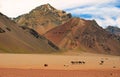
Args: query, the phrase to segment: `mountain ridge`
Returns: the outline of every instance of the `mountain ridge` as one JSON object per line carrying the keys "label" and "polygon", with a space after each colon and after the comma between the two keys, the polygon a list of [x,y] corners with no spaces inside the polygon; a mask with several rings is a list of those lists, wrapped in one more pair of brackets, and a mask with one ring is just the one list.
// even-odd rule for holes
{"label": "mountain ridge", "polygon": [[[88,20],[77,18],[73,18],[67,22],[66,23],[54,28],[47,32],[44,36],[50,40],[56,45],[61,48],[70,49],[70,50],[74,49],[78,49],[83,50],[86,52],[101,53],[105,54],[109,54],[120,55],[120,51],[119,53],[120,47],[120,40],[115,36],[111,34],[98,25],[95,20]],[[113,45],[115,46],[112,46]]]}

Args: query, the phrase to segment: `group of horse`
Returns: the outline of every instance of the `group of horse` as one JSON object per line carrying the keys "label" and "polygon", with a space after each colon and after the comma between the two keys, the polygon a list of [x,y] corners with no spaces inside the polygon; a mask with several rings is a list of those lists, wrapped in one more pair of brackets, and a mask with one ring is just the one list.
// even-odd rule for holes
{"label": "group of horse", "polygon": [[71,64],[85,64],[85,61],[71,61]]}

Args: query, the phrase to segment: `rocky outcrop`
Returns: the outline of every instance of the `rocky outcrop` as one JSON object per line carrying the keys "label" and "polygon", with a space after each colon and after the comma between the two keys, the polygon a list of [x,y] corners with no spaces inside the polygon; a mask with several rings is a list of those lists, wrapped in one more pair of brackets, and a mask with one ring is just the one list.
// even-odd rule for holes
{"label": "rocky outcrop", "polygon": [[0,33],[4,33],[5,32],[1,27],[0,29]]}

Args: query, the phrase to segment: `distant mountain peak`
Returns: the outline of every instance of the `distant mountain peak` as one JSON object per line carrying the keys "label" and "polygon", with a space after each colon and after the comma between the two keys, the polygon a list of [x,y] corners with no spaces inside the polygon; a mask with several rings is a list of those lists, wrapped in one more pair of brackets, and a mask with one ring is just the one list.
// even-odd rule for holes
{"label": "distant mountain peak", "polygon": [[109,25],[106,29],[106,31],[107,31],[118,36],[120,36],[120,28],[116,27],[118,26],[113,26]]}

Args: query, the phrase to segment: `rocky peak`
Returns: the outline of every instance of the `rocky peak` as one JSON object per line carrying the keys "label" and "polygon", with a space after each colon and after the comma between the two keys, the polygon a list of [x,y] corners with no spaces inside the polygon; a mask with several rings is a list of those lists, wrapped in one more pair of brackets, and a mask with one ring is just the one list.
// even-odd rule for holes
{"label": "rocky peak", "polygon": [[64,11],[62,10],[58,10],[50,5],[51,4],[45,4],[43,5],[42,5],[32,10],[29,14],[32,14],[37,15],[35,14],[44,15],[49,15],[47,14],[51,15],[51,14],[55,16],[61,20],[67,17],[70,18],[73,16],[69,13],[68,14]]}
{"label": "rocky peak", "polygon": [[42,5],[36,8],[31,11],[30,12],[30,13],[22,15],[16,18],[15,19],[15,20],[18,24],[22,26],[26,26],[33,29],[38,32],[38,33],[43,34],[49,30],[68,21],[68,20],[73,16],[69,13],[64,12],[66,11],[58,10],[50,5],[51,4],[44,4],[46,5]]}
{"label": "rocky peak", "polygon": [[57,10],[49,4],[45,4],[45,5],[40,6],[45,9],[52,10]]}
{"label": "rocky peak", "polygon": [[56,9],[49,4],[46,4],[42,5],[38,7],[31,11],[37,10],[46,12],[49,11],[55,11]]}

